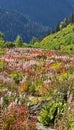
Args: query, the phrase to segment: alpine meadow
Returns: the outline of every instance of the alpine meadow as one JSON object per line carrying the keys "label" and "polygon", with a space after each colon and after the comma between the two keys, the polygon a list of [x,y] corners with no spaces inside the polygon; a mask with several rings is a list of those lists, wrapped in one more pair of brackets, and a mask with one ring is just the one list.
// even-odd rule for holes
{"label": "alpine meadow", "polygon": [[74,0],[0,0],[0,130],[74,130]]}

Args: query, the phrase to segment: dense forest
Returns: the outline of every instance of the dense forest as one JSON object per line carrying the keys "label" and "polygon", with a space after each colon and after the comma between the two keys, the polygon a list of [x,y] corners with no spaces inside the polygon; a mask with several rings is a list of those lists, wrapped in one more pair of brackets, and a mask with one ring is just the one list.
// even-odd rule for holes
{"label": "dense forest", "polygon": [[[47,32],[49,33],[45,36],[41,36],[40,41],[38,38],[40,37],[35,37],[33,34],[33,36],[29,42],[29,44],[24,41],[23,40],[22,36],[18,34],[16,35],[15,40],[11,42],[10,40],[10,42],[5,39],[5,35],[2,33],[0,33],[0,47],[2,48],[9,47],[7,48],[14,47],[28,47],[43,48],[50,49],[63,50],[67,51],[74,48],[74,14],[70,15],[70,16],[66,18],[55,26],[56,27],[52,28],[53,29]],[[40,28],[38,29],[42,30]],[[10,37],[10,36],[11,35],[7,36]],[[43,31],[39,31],[41,32]],[[29,33],[28,31],[27,33]],[[26,22],[27,24],[27,21]],[[15,24],[16,26],[16,23]],[[12,26],[13,28],[13,25]],[[26,31],[25,32],[26,34]],[[38,34],[39,36],[39,33]]]}
{"label": "dense forest", "polygon": [[74,0],[40,0],[42,1],[38,0],[15,0],[17,1],[13,0],[0,0],[0,5],[1,7],[9,10],[12,11],[14,10],[20,13],[26,14],[26,15],[30,16],[31,19],[40,23],[41,23],[46,26],[49,26],[50,28],[54,26],[59,22],[63,20],[64,18],[69,16],[69,15],[73,13],[74,9]]}
{"label": "dense forest", "polygon": [[27,42],[27,43],[31,41],[29,40],[31,40],[33,36],[38,38],[39,39],[45,35],[49,32],[49,28],[42,25],[38,23],[34,22],[31,21],[28,17],[18,13],[14,11],[10,11],[3,9],[0,8],[0,32],[4,33],[5,35],[5,39],[8,41],[14,41],[18,34],[19,35],[22,37],[23,41]]}
{"label": "dense forest", "polygon": [[[66,17],[70,16],[74,11],[74,0],[62,0],[58,1],[54,0],[42,0],[44,1],[36,0],[38,1],[32,0],[21,0],[23,1],[17,0],[1,0],[0,3],[0,32],[1,32],[5,34],[5,39],[8,41],[14,41],[16,39],[17,35],[20,35],[22,37],[23,41],[29,43],[32,38],[32,37],[36,37],[37,39],[41,39],[41,38],[49,33],[55,26],[56,24],[60,22]],[[55,29],[53,31],[54,33]]]}

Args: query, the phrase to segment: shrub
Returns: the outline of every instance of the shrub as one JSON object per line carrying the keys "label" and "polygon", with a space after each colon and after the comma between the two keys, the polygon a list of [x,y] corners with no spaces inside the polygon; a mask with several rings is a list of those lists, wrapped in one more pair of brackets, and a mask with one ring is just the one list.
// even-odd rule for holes
{"label": "shrub", "polygon": [[13,106],[9,108],[9,110],[5,112],[4,117],[4,129],[2,130],[34,130],[35,128],[36,123],[36,119],[32,120],[34,119],[30,120],[29,119],[29,112],[26,106],[24,105],[19,106],[21,105],[13,105]]}
{"label": "shrub", "polygon": [[10,74],[10,77],[14,79],[15,83],[17,83],[17,84],[21,81],[23,77],[23,73],[14,73]]}
{"label": "shrub", "polygon": [[39,116],[39,120],[43,125],[47,126],[51,124],[51,123],[54,124],[55,119],[57,115],[58,110],[59,108],[60,113],[62,113],[63,107],[61,102],[58,103],[54,102],[50,102],[50,103],[43,106],[42,111],[41,111]]}

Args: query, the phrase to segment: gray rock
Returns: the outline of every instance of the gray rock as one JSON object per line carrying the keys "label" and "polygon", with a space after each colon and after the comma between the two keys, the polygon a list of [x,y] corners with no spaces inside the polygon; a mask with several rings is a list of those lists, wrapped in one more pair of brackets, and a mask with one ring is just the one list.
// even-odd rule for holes
{"label": "gray rock", "polygon": [[36,126],[36,130],[56,130],[49,127],[44,126],[40,123],[37,123]]}

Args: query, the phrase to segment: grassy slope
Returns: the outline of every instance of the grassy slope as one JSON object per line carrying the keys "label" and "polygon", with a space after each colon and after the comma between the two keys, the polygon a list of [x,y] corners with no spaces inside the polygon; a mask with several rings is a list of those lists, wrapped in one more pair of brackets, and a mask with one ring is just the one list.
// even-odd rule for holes
{"label": "grassy slope", "polygon": [[52,34],[49,35],[44,38],[43,39],[40,43],[36,42],[34,45],[34,47],[37,47],[51,49],[59,49],[67,51],[65,50],[69,51],[67,50],[73,50],[74,48],[74,24],[71,24],[67,26],[67,27],[56,33]]}

